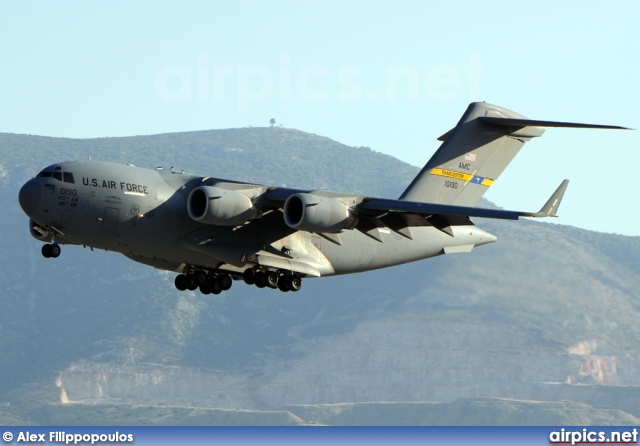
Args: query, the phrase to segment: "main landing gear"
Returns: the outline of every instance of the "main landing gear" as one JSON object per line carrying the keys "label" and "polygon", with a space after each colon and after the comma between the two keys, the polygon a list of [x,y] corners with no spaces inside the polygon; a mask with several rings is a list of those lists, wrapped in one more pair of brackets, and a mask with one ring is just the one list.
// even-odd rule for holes
{"label": "main landing gear", "polygon": [[175,286],[179,291],[189,290],[194,291],[198,288],[202,294],[218,294],[231,288],[233,282],[231,276],[227,273],[214,273],[203,270],[196,270],[180,274],[175,279]]}
{"label": "main landing gear", "polygon": [[42,246],[41,252],[44,258],[58,258],[61,252],[61,249],[59,245],[55,243],[51,243],[53,244],[46,244]]}
{"label": "main landing gear", "polygon": [[[194,291],[198,290],[203,294],[218,294],[231,288],[233,281],[231,275],[225,272],[216,271],[209,271],[201,269],[194,269],[190,267],[181,274],[177,275],[174,282],[176,289],[181,291],[188,290]],[[302,278],[297,274],[289,271],[277,270],[263,270],[259,268],[250,268],[245,270],[242,276],[244,282],[250,285],[255,285],[259,288],[265,288],[278,289],[284,292],[301,290],[302,282]]]}
{"label": "main landing gear", "polygon": [[279,289],[284,292],[291,291],[299,291],[302,285],[302,279],[298,274],[286,271],[275,271],[271,270],[265,271],[258,269],[250,268],[244,271],[243,276],[244,282],[250,285],[255,285],[259,288],[263,288],[268,287],[274,289]]}

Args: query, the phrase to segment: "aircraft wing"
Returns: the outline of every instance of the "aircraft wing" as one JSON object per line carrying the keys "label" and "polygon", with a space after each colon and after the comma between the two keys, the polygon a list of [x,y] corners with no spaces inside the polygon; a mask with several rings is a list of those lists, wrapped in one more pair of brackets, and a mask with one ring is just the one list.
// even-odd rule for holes
{"label": "aircraft wing", "polygon": [[516,220],[522,217],[540,218],[543,217],[557,217],[556,213],[568,184],[569,180],[564,180],[547,202],[538,212],[528,212],[481,208],[431,203],[416,202],[390,199],[370,198],[366,198],[357,206],[358,212],[390,212],[413,213],[424,215],[446,215],[500,219],[507,219]]}
{"label": "aircraft wing", "polygon": [[290,196],[297,193],[307,193],[310,191],[308,190],[287,188],[283,187],[271,187],[260,199],[260,203],[264,206],[273,208],[277,208],[282,207],[282,205],[286,200]]}
{"label": "aircraft wing", "polygon": [[[356,207],[357,214],[364,215],[377,216],[389,212],[408,213],[424,215],[443,215],[517,220],[521,217],[539,218],[548,217],[557,217],[556,213],[570,180],[564,180],[542,208],[537,212],[529,212],[461,206],[433,203],[366,197]],[[283,202],[290,196],[297,193],[307,193],[307,190],[284,188],[270,188],[261,200],[264,205],[275,208],[281,207]]]}

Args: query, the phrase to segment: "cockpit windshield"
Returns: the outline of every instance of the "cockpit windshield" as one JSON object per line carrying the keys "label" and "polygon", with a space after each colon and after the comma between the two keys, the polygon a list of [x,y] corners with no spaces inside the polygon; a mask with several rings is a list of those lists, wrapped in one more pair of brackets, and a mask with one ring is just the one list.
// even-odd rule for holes
{"label": "cockpit windshield", "polygon": [[37,174],[36,178],[47,178],[51,177],[59,181],[67,183],[74,184],[75,183],[73,174],[70,172],[62,172],[60,166],[51,166],[44,169],[44,170]]}

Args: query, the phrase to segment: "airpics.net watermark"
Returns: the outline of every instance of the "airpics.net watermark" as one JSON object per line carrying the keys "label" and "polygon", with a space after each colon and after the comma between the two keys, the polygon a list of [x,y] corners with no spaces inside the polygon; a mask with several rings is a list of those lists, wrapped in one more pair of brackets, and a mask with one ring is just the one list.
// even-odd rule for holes
{"label": "airpics.net watermark", "polygon": [[171,102],[188,101],[211,102],[236,102],[236,110],[241,113],[249,111],[251,105],[270,100],[287,101],[294,99],[313,102],[336,100],[343,102],[367,101],[372,102],[383,101],[392,102],[430,99],[439,102],[451,101],[466,93],[470,102],[480,98],[480,77],[485,73],[478,54],[470,54],[464,66],[437,65],[425,70],[412,65],[388,65],[378,73],[366,72],[356,65],[349,64],[335,67],[321,64],[296,65],[289,53],[281,53],[273,66],[261,65],[223,65],[214,63],[207,53],[199,53],[193,65],[167,65],[159,69],[155,78],[156,91],[160,99]]}

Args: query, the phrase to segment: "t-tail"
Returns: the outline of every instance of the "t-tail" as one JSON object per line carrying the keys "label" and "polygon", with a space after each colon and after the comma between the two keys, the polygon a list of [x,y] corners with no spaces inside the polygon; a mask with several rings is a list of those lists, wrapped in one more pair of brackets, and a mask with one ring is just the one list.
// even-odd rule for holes
{"label": "t-tail", "polygon": [[438,138],[443,143],[418,175],[400,197],[400,200],[463,206],[475,206],[484,194],[493,184],[525,143],[531,139],[543,135],[545,127],[599,128],[612,129],[623,129],[625,127],[535,120],[531,120],[519,114],[501,107],[482,102],[471,103],[455,128]]}

